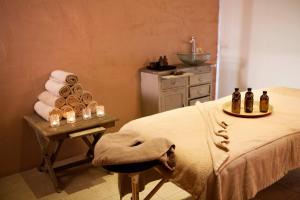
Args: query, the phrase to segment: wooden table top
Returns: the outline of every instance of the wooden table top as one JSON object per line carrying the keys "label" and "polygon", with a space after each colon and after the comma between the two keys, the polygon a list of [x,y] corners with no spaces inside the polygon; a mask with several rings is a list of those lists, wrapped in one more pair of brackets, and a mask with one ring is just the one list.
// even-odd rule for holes
{"label": "wooden table top", "polygon": [[24,116],[24,118],[33,129],[37,131],[44,136],[49,138],[59,136],[68,136],[68,134],[74,132],[91,128],[102,126],[106,128],[113,127],[118,119],[114,117],[107,115],[106,115],[102,117],[98,117],[94,114],[93,114],[91,119],[85,120],[83,120],[81,116],[76,118],[76,122],[72,123],[67,123],[65,119],[60,121],[60,126],[56,127],[51,127],[49,122],[45,120],[39,116],[35,113],[30,115]]}

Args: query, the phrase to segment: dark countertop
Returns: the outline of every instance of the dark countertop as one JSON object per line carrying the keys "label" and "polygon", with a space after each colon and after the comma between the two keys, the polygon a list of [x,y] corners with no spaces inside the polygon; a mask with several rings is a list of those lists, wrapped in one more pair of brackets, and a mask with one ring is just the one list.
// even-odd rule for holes
{"label": "dark countertop", "polygon": [[161,71],[148,69],[147,67],[141,68],[140,71],[142,72],[154,74],[161,75],[161,76],[168,75],[172,74],[172,73],[177,71],[190,72],[201,73],[210,72],[212,67],[215,67],[215,64],[209,63],[204,63],[204,64],[197,66],[190,66],[182,64],[173,65],[176,66],[176,69],[166,70]]}

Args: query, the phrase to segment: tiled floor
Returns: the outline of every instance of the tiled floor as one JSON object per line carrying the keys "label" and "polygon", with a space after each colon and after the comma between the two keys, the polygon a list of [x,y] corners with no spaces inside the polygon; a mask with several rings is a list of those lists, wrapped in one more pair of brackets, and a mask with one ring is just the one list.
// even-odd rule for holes
{"label": "tiled floor", "polygon": [[[5,177],[0,179],[0,200],[33,200],[37,199],[42,200],[119,200],[117,184],[117,178],[116,174],[109,174],[101,168],[95,168],[87,166],[76,169],[69,170],[66,175],[61,176],[60,180],[66,188],[60,193],[55,192],[46,174],[39,172],[35,169]],[[300,200],[300,169],[291,172],[277,183],[259,193],[254,200]],[[192,200],[192,197],[186,192],[171,183],[168,183],[163,186],[153,198],[153,200]],[[140,194],[141,200],[153,188],[156,182],[154,182],[147,185],[146,190]],[[126,195],[124,200],[130,200],[130,195]]]}

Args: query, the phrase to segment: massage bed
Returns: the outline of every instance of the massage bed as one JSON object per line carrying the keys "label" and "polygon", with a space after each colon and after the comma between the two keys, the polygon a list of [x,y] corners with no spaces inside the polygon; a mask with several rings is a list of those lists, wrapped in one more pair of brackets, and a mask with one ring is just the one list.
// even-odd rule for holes
{"label": "massage bed", "polygon": [[[288,88],[269,88],[267,91],[274,109],[271,115],[259,118],[240,118],[228,115],[222,112],[222,104],[232,100],[230,96],[206,103],[198,103],[194,106],[185,107],[149,116],[134,120],[126,124],[120,129],[119,133],[134,132],[149,137],[164,137],[175,143],[176,167],[170,176],[170,180],[178,186],[190,193],[196,199],[215,199],[226,200],[230,199],[235,200],[251,199],[261,190],[269,186],[284,176],[287,172],[300,166],[300,90]],[[211,132],[215,127],[208,121],[210,110],[214,110],[215,119],[225,121],[228,125],[227,133],[229,143],[225,144],[227,150],[218,147]],[[254,98],[257,100],[262,93],[262,90],[254,90]]]}

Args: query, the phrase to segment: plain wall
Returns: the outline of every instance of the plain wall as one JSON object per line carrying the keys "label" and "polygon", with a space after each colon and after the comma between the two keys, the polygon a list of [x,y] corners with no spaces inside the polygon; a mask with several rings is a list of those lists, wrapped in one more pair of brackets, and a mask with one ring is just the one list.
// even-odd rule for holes
{"label": "plain wall", "polygon": [[251,1],[245,0],[221,0],[220,7],[220,54],[218,70],[219,74],[219,89],[218,96],[220,97],[231,94],[236,86],[245,89],[248,87],[257,88],[282,86],[300,88],[299,74],[300,70],[300,0],[255,0]]}
{"label": "plain wall", "polygon": [[[76,73],[83,86],[94,94],[94,98],[101,104],[105,105],[107,113],[120,119],[114,131],[127,122],[140,116],[141,112],[140,103],[140,86],[139,69],[143,67],[150,61],[154,61],[161,55],[167,55],[171,64],[179,63],[175,52],[190,50],[189,40],[192,35],[196,37],[198,46],[212,53],[212,62],[216,60],[218,19],[218,0],[150,0],[129,0],[125,1],[107,0],[53,0],[49,1],[31,0],[0,0],[0,112],[0,157],[1,161],[0,170],[0,176],[3,176],[37,166],[40,159],[40,151],[33,132],[23,120],[23,116],[33,112],[33,106],[39,93],[44,90],[44,85],[52,70],[60,69]],[[61,150],[61,157],[67,157],[82,152],[85,146],[78,142],[68,141]]]}

